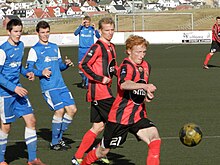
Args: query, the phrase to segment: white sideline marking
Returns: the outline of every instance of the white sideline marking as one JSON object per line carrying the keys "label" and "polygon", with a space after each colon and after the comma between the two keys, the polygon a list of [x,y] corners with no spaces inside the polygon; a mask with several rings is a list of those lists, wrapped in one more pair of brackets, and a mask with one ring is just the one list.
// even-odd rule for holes
{"label": "white sideline marking", "polygon": [[[174,140],[179,139],[179,137],[161,137],[162,140]],[[218,136],[204,136],[201,138],[206,139],[213,139],[220,138],[220,136],[216,135]],[[12,143],[15,142],[24,142],[24,140],[9,140],[7,141]],[[136,142],[136,138],[128,138],[125,140],[130,141],[134,141],[135,140]],[[79,142],[83,139],[74,139],[73,137],[73,141],[75,142]],[[40,139],[42,140],[38,140],[38,142],[47,142],[48,144],[48,141],[44,140]]]}
{"label": "white sideline marking", "polygon": [[183,45],[173,45],[165,48],[167,50],[168,49],[175,48]]}

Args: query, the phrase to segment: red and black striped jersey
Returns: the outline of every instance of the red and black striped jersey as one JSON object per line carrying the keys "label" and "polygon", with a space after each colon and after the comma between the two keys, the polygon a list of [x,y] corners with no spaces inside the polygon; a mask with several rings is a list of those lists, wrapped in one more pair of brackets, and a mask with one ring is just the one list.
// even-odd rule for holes
{"label": "red and black striped jersey", "polygon": [[212,40],[215,41],[219,42],[220,44],[220,25],[216,24],[214,24],[212,28]]}
{"label": "red and black striped jersey", "polygon": [[99,39],[96,43],[91,46],[84,57],[79,65],[80,70],[88,77],[89,81],[88,89],[87,94],[87,101],[90,102],[96,100],[100,100],[108,98],[113,97],[113,95],[110,86],[111,88],[111,83],[107,84],[102,83],[103,79],[105,76],[111,78],[112,78],[114,74],[115,76],[117,71],[116,54],[115,47],[113,43],[108,44]]}
{"label": "red and black striped jersey", "polygon": [[[109,114],[108,119],[110,122],[119,123],[125,125],[132,124],[138,122],[140,119],[148,117],[147,116],[145,104],[143,99],[141,102],[135,101],[136,100],[132,98],[131,92],[135,92],[133,91],[129,90],[122,90],[120,87],[121,84],[127,80],[130,80],[136,82],[140,82],[140,80],[144,80],[147,84],[148,82],[150,70],[150,65],[145,61],[144,61],[139,65],[133,63],[127,58],[126,57],[120,66],[118,72],[118,82],[117,95]],[[142,89],[134,91],[137,93],[141,96],[139,100],[143,98],[143,94],[145,98],[145,91]]]}

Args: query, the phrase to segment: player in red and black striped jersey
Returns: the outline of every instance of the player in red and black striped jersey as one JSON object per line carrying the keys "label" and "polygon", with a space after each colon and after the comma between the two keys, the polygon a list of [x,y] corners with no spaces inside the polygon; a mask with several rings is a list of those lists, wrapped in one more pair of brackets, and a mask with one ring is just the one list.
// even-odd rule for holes
{"label": "player in red and black striped jersey", "polygon": [[150,70],[150,66],[144,59],[146,52],[149,43],[142,36],[131,35],[126,41],[126,51],[128,55],[124,60],[120,66],[118,72],[118,89],[117,96],[113,104],[108,117],[108,121],[106,124],[103,137],[100,146],[96,150],[90,151],[84,159],[81,165],[89,165],[98,159],[104,156],[109,152],[111,148],[115,148],[124,143],[126,139],[128,133],[132,133],[137,139],[147,143],[149,149],[148,151],[148,155],[146,159],[146,165],[159,165],[160,150],[161,140],[157,129],[153,122],[147,118],[145,102],[150,102],[154,97],[154,93],[157,87],[148,83]]}
{"label": "player in red and black striped jersey", "polygon": [[213,25],[212,30],[212,42],[210,50],[210,53],[207,54],[205,60],[203,64],[203,68],[205,69],[209,69],[208,64],[209,61],[216,52],[220,52],[220,17],[216,17],[216,23]]}
{"label": "player in red and black striped jersey", "polygon": [[101,36],[96,43],[92,45],[82,60],[79,66],[80,70],[84,73],[89,80],[87,95],[87,101],[91,103],[91,107],[90,120],[93,124],[92,128],[85,134],[79,147],[73,158],[72,163],[75,164],[76,160],[82,159],[84,154],[91,146],[94,142],[97,136],[103,131],[105,124],[108,119],[108,115],[115,98],[114,98],[111,90],[111,86],[113,75],[116,75],[117,70],[116,55],[115,46],[111,42],[114,32],[115,24],[112,18],[104,17],[99,22],[99,29]]}

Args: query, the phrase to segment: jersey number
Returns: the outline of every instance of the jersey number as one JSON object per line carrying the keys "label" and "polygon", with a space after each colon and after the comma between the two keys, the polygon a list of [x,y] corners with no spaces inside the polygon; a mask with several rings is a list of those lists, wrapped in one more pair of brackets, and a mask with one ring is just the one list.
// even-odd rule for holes
{"label": "jersey number", "polygon": [[111,142],[110,143],[111,146],[119,146],[122,138],[120,135],[120,137],[116,137],[112,138]]}

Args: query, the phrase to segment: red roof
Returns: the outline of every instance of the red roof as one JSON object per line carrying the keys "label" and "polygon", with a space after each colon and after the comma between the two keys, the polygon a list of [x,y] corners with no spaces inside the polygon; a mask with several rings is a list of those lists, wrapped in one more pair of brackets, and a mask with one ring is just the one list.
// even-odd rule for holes
{"label": "red roof", "polygon": [[76,12],[81,11],[80,7],[71,7],[72,10]]}
{"label": "red roof", "polygon": [[63,7],[59,6],[55,7],[46,7],[47,10],[52,13],[53,11],[54,13],[54,9],[59,8],[60,8],[60,12],[63,13],[65,13],[65,9]]}
{"label": "red roof", "polygon": [[34,13],[37,18],[41,18],[42,14],[43,16],[44,11],[40,8],[33,9],[34,11]]}
{"label": "red roof", "polygon": [[[34,12],[32,16],[29,17],[34,18],[47,18],[52,17],[46,12],[45,12],[40,8],[36,8],[32,10],[34,10]],[[53,17],[54,17],[54,16],[53,15]]]}

